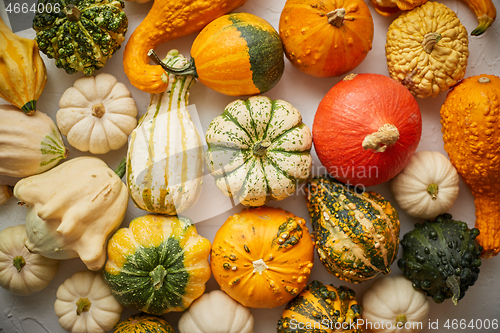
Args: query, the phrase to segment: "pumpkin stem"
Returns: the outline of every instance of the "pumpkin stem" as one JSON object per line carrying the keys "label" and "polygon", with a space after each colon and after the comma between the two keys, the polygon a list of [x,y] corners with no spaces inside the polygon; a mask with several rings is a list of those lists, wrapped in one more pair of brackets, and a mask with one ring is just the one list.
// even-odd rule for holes
{"label": "pumpkin stem", "polygon": [[326,14],[328,18],[328,23],[331,24],[336,27],[339,28],[343,25],[344,19],[346,12],[344,8],[339,8]]}
{"label": "pumpkin stem", "polygon": [[253,151],[254,156],[261,157],[265,154],[268,148],[271,144],[271,143],[269,140],[265,139],[254,144]]}
{"label": "pumpkin stem", "polygon": [[478,82],[481,83],[489,83],[490,81],[491,80],[487,77],[482,77],[478,79]]}
{"label": "pumpkin stem", "polygon": [[23,257],[21,256],[16,256],[13,260],[13,264],[16,268],[18,273],[20,273],[22,269],[26,264],[26,263]]}
{"label": "pumpkin stem", "polygon": [[197,77],[196,69],[195,68],[194,63],[192,60],[183,66],[179,68],[172,67],[166,64],[162,61],[160,59],[156,53],[153,49],[149,49],[148,55],[156,65],[160,65],[167,73],[175,75],[182,75],[180,76],[191,75]]}
{"label": "pumpkin stem", "polygon": [[125,174],[126,170],[126,157],[123,157],[123,158],[118,166],[114,171],[118,176],[121,180]]}
{"label": "pumpkin stem", "polygon": [[166,270],[162,265],[158,265],[154,270],[149,273],[150,276],[152,280],[155,290],[156,290],[160,289],[163,285],[163,283],[164,279],[167,274]]}
{"label": "pumpkin stem", "polygon": [[399,328],[403,328],[407,321],[407,317],[403,314],[400,314],[396,316],[396,327]]}
{"label": "pumpkin stem", "polygon": [[458,305],[458,300],[460,296],[460,278],[455,275],[451,275],[446,279],[446,283],[452,292],[453,295],[452,298],[454,305]]}
{"label": "pumpkin stem", "polygon": [[92,115],[98,118],[101,118],[105,113],[105,108],[103,104],[101,103],[97,105],[94,105],[92,108]]}
{"label": "pumpkin stem", "polygon": [[269,268],[268,267],[265,263],[262,258],[255,261],[253,261],[253,266],[254,268],[253,273],[257,273],[262,274],[262,272]]}
{"label": "pumpkin stem", "polygon": [[425,35],[423,40],[422,42],[422,46],[425,52],[429,54],[432,52],[434,45],[438,43],[442,38],[442,34],[435,32],[430,32]]}
{"label": "pumpkin stem", "polygon": [[81,11],[73,4],[68,4],[63,10],[68,20],[73,21],[79,21],[80,19]]}
{"label": "pumpkin stem", "polygon": [[431,196],[432,200],[436,200],[439,189],[438,185],[434,183],[432,183],[428,186],[427,191]]}
{"label": "pumpkin stem", "polygon": [[387,148],[389,146],[397,142],[399,138],[399,132],[396,126],[389,124],[385,124],[379,128],[377,132],[367,135],[364,139],[361,146],[365,149],[372,149],[376,152],[384,152]]}
{"label": "pumpkin stem", "polygon": [[83,312],[87,312],[90,310],[91,304],[91,303],[88,298],[81,298],[76,302],[77,308],[76,312],[79,317]]}

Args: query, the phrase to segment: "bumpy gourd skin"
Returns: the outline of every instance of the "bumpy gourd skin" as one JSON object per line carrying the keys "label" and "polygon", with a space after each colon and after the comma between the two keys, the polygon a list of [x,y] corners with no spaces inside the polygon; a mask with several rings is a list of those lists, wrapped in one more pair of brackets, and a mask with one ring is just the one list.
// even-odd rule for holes
{"label": "bumpy gourd skin", "polygon": [[87,75],[91,75],[97,70],[105,66],[107,60],[120,48],[120,44],[124,41],[128,25],[128,20],[123,10],[125,3],[121,0],[39,0],[37,6],[60,8],[59,13],[38,12],[34,17],[33,26],[37,33],[35,38],[41,51],[49,57],[56,59],[56,66],[64,69],[70,74],[80,71]]}
{"label": "bumpy gourd skin", "polygon": [[433,221],[426,221],[422,224],[416,224],[415,229],[405,234],[401,242],[403,250],[403,258],[398,260],[398,265],[408,279],[412,280],[414,288],[422,290],[437,303],[442,303],[445,299],[452,298],[455,304],[464,297],[465,293],[477,280],[481,263],[480,255],[482,248],[475,240],[479,233],[477,228],[469,229],[466,223],[453,220],[451,214],[442,214]]}
{"label": "bumpy gourd skin", "polygon": [[443,4],[428,2],[423,5],[401,15],[390,25],[387,35],[387,41],[385,46],[388,69],[391,77],[397,80],[407,87],[413,95],[420,98],[435,97],[442,91],[446,91],[464,77],[469,55],[467,31],[454,12]]}
{"label": "bumpy gourd skin", "polygon": [[470,189],[475,198],[476,216],[475,225],[481,232],[477,240],[484,250],[482,256],[486,258],[497,255],[500,251],[500,188],[500,166],[499,162],[500,148],[500,132],[499,128],[500,120],[500,77],[482,74],[464,79],[449,92],[441,109],[441,119],[444,147],[462,179]]}

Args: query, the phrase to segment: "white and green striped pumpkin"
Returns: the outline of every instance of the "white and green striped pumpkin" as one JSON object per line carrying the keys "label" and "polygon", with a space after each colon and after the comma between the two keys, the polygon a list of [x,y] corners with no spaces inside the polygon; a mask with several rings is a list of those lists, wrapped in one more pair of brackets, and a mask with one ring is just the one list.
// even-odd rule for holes
{"label": "white and green striped pumpkin", "polygon": [[289,103],[282,100],[272,100],[264,96],[255,96],[245,100],[237,100],[229,104],[221,115],[212,120],[206,133],[206,140],[208,145],[207,156],[207,164],[211,173],[215,178],[216,186],[226,195],[235,198],[245,206],[260,206],[271,200],[281,200],[294,193],[299,183],[308,178],[310,172],[312,160],[310,153],[312,138],[309,128],[302,122],[302,118],[298,110]]}
{"label": "white and green striped pumpkin", "polygon": [[375,277],[381,273],[387,275],[391,272],[390,266],[397,257],[399,245],[400,222],[397,211],[391,203],[375,192],[360,192],[340,182],[329,176],[320,176],[312,179],[309,183],[307,189],[307,203],[313,229],[313,237],[319,258],[326,269],[340,279],[352,283],[358,283]]}
{"label": "white and green striped pumpkin", "polygon": [[[189,90],[195,81],[193,75],[178,76],[165,74],[165,79],[169,81],[166,91],[160,94],[152,94],[150,103],[146,114],[141,118],[137,127],[130,135],[127,162],[127,183],[132,200],[140,208],[147,211],[161,214],[176,215],[190,208],[197,200],[201,192],[202,178],[204,167],[202,141],[187,110]],[[174,68],[182,68],[188,61],[176,50],[171,50],[163,61],[168,65]]]}

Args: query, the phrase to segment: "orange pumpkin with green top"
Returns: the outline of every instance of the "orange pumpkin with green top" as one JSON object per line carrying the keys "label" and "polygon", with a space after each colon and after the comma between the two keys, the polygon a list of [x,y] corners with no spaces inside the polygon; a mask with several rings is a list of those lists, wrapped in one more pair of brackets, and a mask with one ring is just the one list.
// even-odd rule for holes
{"label": "orange pumpkin with green top", "polygon": [[233,96],[254,95],[266,92],[275,86],[282,76],[284,69],[284,60],[283,47],[279,35],[269,23],[260,17],[246,13],[235,13],[222,16],[208,24],[200,33],[193,43],[191,50],[191,60],[189,65],[181,69],[173,69],[161,62],[157,58],[153,59],[169,73],[177,75],[195,75],[199,81],[208,87],[223,94]]}
{"label": "orange pumpkin with green top", "polygon": [[202,295],[205,289],[205,284],[211,276],[211,272],[208,258],[210,251],[210,241],[197,234],[196,229],[189,218],[173,216],[148,215],[132,220],[128,228],[119,229],[111,238],[108,243],[108,260],[105,266],[104,277],[116,299],[125,306],[155,315],[160,315],[172,311],[183,311],[188,308],[192,301]]}
{"label": "orange pumpkin with green top", "polygon": [[272,308],[283,304],[299,294],[301,290],[305,287],[313,265],[313,244],[305,220],[281,209],[264,207],[245,209],[241,213],[230,216],[216,233],[211,252],[211,264],[215,279],[219,284],[221,289],[234,299],[245,306],[255,308]]}

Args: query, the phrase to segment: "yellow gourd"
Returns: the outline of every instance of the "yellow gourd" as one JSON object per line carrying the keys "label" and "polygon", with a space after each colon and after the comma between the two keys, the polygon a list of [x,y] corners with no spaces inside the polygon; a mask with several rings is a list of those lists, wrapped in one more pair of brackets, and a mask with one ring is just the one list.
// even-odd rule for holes
{"label": "yellow gourd", "polygon": [[441,119],[444,147],[448,154],[452,163],[475,197],[476,219],[475,225],[480,231],[477,241],[483,248],[483,257],[487,258],[497,255],[500,251],[500,165],[499,161],[500,149],[500,89],[500,78],[493,75],[478,75],[463,80],[449,92],[441,109]]}
{"label": "yellow gourd", "polygon": [[4,99],[31,116],[36,111],[36,102],[42,92],[47,80],[45,64],[39,54],[37,43],[33,40],[17,36],[6,25],[0,17],[0,97]]}

